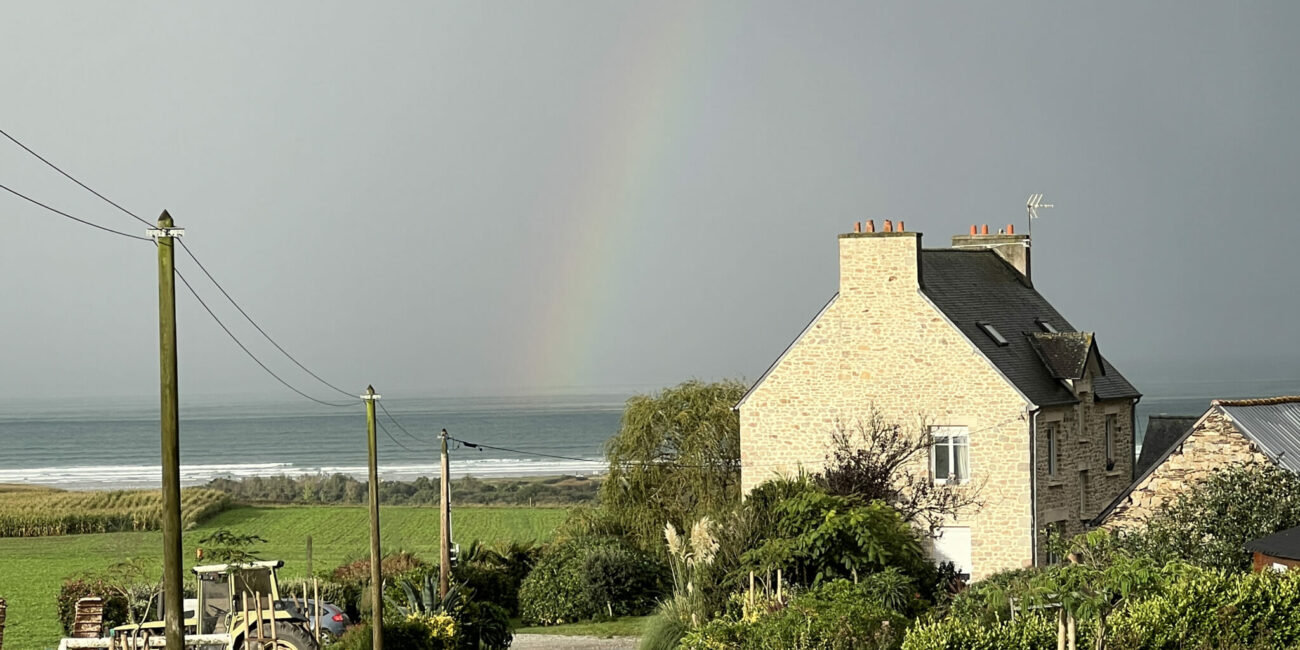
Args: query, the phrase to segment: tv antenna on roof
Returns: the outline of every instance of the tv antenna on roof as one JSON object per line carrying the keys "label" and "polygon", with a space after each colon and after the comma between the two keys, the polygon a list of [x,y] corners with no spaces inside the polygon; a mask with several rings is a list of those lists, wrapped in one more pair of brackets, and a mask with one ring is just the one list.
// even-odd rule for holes
{"label": "tv antenna on roof", "polygon": [[1032,223],[1034,219],[1038,218],[1037,210],[1040,208],[1053,208],[1054,204],[1043,203],[1044,194],[1043,193],[1032,194],[1028,197],[1026,205],[1028,216],[1028,234],[1032,239]]}

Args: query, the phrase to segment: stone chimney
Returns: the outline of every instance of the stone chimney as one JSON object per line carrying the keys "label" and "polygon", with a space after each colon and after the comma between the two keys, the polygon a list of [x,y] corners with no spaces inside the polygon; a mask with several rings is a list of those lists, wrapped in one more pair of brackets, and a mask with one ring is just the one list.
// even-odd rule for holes
{"label": "stone chimney", "polygon": [[921,233],[905,231],[903,222],[884,221],[882,230],[877,232],[875,220],[855,223],[853,232],[839,235],[840,299],[872,298],[901,290],[914,291],[920,287],[920,267]]}
{"label": "stone chimney", "polygon": [[969,235],[956,235],[952,237],[952,248],[968,250],[986,248],[995,252],[1023,275],[1032,285],[1030,258],[1030,243],[1029,236],[1024,234],[1015,234],[1013,224],[1008,224],[1004,230],[1000,230],[996,233],[990,235],[988,224],[979,228],[972,224]]}

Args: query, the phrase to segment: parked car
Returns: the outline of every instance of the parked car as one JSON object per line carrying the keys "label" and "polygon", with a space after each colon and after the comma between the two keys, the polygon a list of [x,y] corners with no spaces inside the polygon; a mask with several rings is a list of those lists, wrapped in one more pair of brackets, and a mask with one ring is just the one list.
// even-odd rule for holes
{"label": "parked car", "polygon": [[319,623],[322,639],[340,637],[352,622],[343,609],[331,603],[324,601],[320,601],[320,617],[316,618],[316,601],[311,599],[292,599],[280,601],[281,607],[296,612],[308,620],[308,629],[314,632]]}

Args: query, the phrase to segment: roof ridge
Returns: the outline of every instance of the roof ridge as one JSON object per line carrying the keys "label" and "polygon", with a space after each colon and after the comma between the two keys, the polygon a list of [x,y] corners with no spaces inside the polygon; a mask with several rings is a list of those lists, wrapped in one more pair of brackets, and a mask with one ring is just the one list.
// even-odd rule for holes
{"label": "roof ridge", "polygon": [[1275,397],[1240,399],[1217,399],[1211,400],[1211,404],[1215,406],[1229,406],[1236,407],[1261,406],[1300,402],[1300,396],[1277,396]]}

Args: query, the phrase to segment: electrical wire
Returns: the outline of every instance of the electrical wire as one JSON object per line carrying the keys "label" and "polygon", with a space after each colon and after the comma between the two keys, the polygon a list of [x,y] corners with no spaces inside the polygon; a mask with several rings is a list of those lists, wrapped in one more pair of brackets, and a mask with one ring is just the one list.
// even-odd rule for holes
{"label": "electrical wire", "polygon": [[433,443],[430,441],[416,436],[404,427],[383,405],[381,401],[377,401],[377,403],[383,412],[392,422],[395,426],[409,437],[422,444],[441,444],[439,443]]}
{"label": "electrical wire", "polygon": [[279,376],[254,355],[234,334],[203,300],[184,276],[179,269],[174,269],[176,274],[194,297],[204,309],[231,339],[261,368],[283,385],[304,398],[323,405],[333,407],[345,407],[354,406],[354,403],[336,403],[324,401],[311,396],[295,387]]}
{"label": "electrical wire", "polygon": [[[223,295],[258,332],[288,359],[309,375],[324,385],[345,396],[352,397],[352,394],[323,379],[300,362],[275,340],[244,310],[207,269],[204,265],[182,240],[177,239],[182,248]],[[84,183],[1,128],[0,134],[66,178],[125,214],[153,229],[153,224]],[[145,241],[152,241],[148,238],[135,236],[91,223],[55,209],[19,193],[7,187],[0,185],[4,189],[35,204],[74,220],[112,233]]]}
{"label": "electrical wire", "polygon": [[537,452],[526,451],[490,445],[483,443],[475,443],[448,436],[448,440],[456,442],[466,447],[473,448],[486,449],[555,459],[582,462],[587,462],[607,464],[606,460],[601,459],[581,458]]}
{"label": "electrical wire", "polygon": [[269,335],[235,300],[215,278],[182,240],[178,240],[183,249],[207,277],[250,324],[279,351],[302,370],[322,384],[345,396],[353,397],[353,395],[322,378],[300,362]]}
{"label": "electrical wire", "polygon": [[88,226],[107,232],[132,239],[149,242],[153,240],[146,237],[138,236],[103,226],[75,216],[50,206],[17,191],[5,185],[0,184],[0,188],[22,199],[56,214]]}
{"label": "electrical wire", "polygon": [[399,447],[411,453],[421,453],[421,452],[410,448],[399,441],[390,433],[380,420],[376,419],[376,423],[379,427],[391,441]]}
{"label": "electrical wire", "polygon": [[62,175],[106,202],[115,207],[119,210],[152,228],[155,225],[142,218],[101,194],[77,179],[21,142],[4,130],[0,129],[1,134],[36,158]]}

